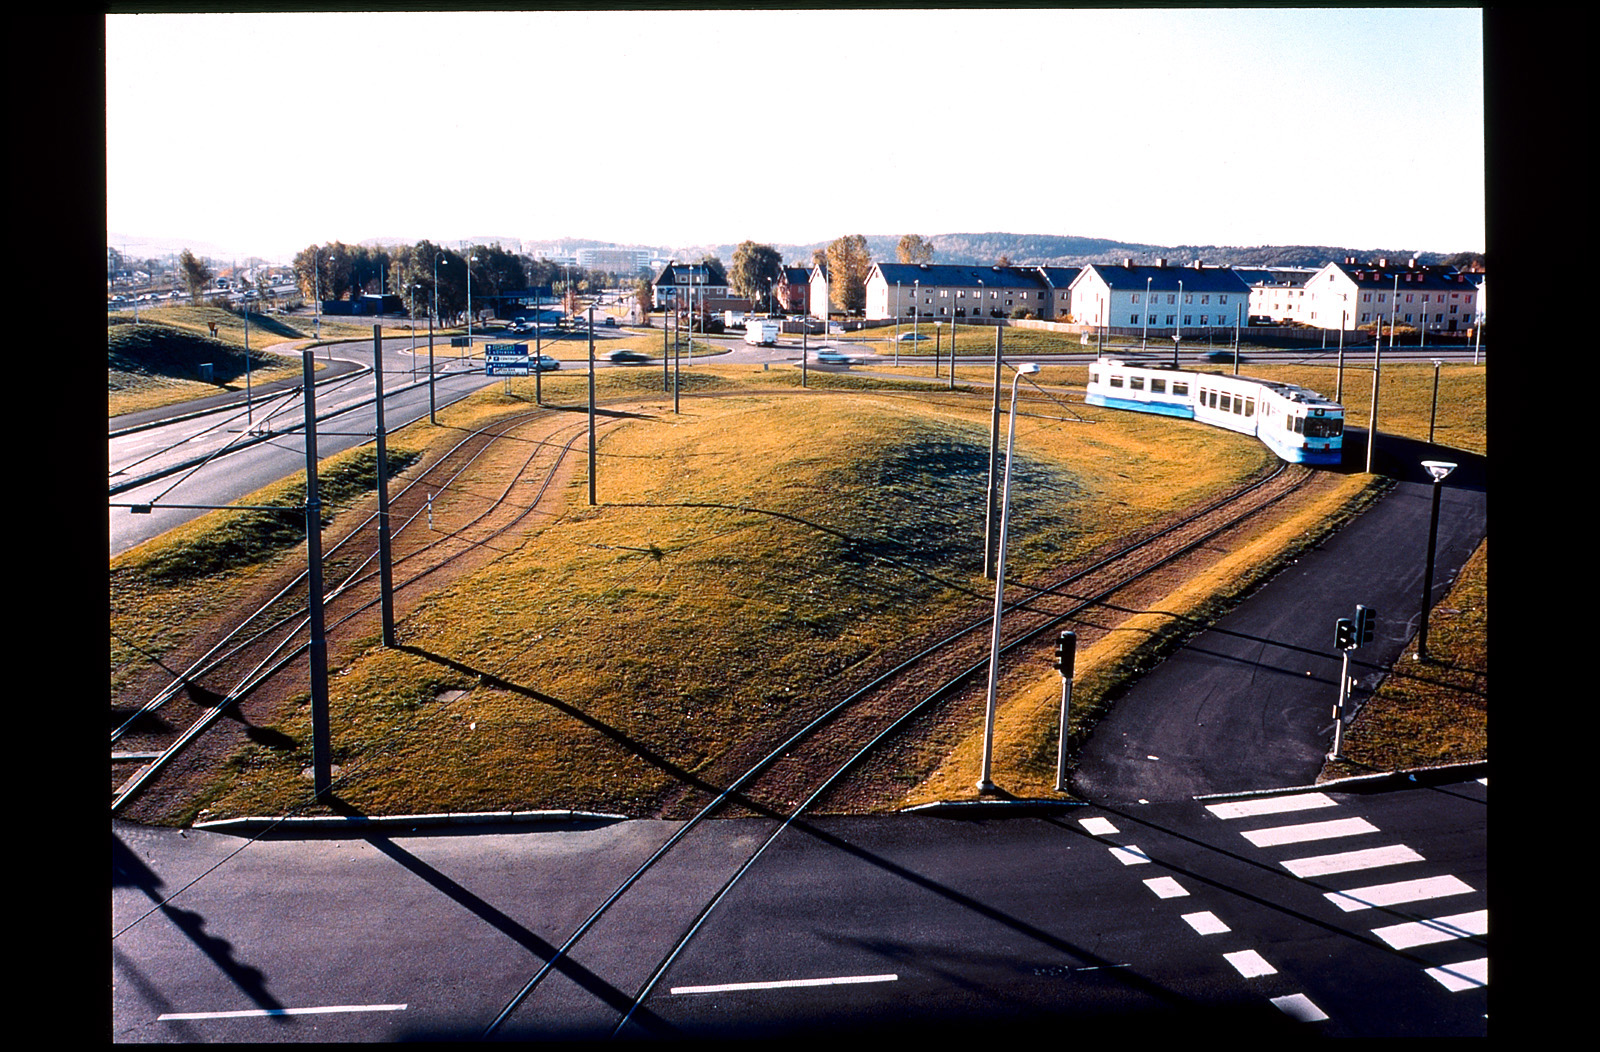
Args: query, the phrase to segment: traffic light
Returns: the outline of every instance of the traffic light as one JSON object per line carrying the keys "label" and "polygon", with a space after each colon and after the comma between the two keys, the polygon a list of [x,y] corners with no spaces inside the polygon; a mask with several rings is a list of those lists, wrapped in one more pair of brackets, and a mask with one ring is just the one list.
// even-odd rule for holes
{"label": "traffic light", "polygon": [[1055,667],[1060,671],[1063,678],[1071,679],[1074,673],[1076,637],[1073,631],[1062,631],[1059,636],[1056,645],[1056,656]]}
{"label": "traffic light", "polygon": [[1359,604],[1356,607],[1356,625],[1355,634],[1357,647],[1373,642],[1377,611]]}
{"label": "traffic light", "polygon": [[1355,624],[1349,619],[1340,618],[1336,622],[1336,649],[1348,651],[1355,648],[1357,644],[1355,640]]}

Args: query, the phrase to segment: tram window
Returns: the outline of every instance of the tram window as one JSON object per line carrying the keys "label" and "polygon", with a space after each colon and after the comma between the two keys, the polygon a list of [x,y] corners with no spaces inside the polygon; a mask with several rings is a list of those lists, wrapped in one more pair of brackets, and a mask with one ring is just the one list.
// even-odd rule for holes
{"label": "tram window", "polygon": [[1243,415],[1244,411],[1244,406],[1245,398],[1237,396],[1234,398],[1233,411],[1236,415]]}
{"label": "tram window", "polygon": [[1231,408],[1231,402],[1232,396],[1225,392],[1221,397],[1221,402],[1220,409],[1225,412],[1229,411]]}
{"label": "tram window", "polygon": [[1244,415],[1247,417],[1253,417],[1255,414],[1255,400],[1252,398],[1247,398],[1245,402],[1245,408]]}
{"label": "tram window", "polygon": [[1112,374],[1108,380],[1108,386],[1114,388],[1119,388],[1123,387],[1123,379],[1121,375]]}
{"label": "tram window", "polygon": [[1089,383],[1093,384],[1099,382],[1099,373],[1095,370],[1090,370],[1089,375]]}
{"label": "tram window", "polygon": [[1172,394],[1186,397],[1189,393],[1189,386],[1187,382],[1178,381],[1174,381],[1172,385]]}
{"label": "tram window", "polygon": [[1166,389],[1166,380],[1162,378],[1151,378],[1150,383],[1150,389],[1152,393],[1161,394],[1165,393]]}
{"label": "tram window", "polygon": [[1129,376],[1129,388],[1132,390],[1144,390],[1144,377],[1138,376]]}

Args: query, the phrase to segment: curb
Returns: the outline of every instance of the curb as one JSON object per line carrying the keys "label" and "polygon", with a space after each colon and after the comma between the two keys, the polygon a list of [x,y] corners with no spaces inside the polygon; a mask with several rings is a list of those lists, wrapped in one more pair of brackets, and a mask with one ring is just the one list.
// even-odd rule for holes
{"label": "curb", "polygon": [[535,824],[577,821],[620,822],[628,819],[623,815],[565,810],[517,811],[421,814],[386,816],[243,817],[192,824],[192,830],[257,837],[268,832],[296,835],[312,832],[330,832],[353,834],[367,830],[405,828],[410,831],[424,825],[431,828],[444,827],[528,823]]}

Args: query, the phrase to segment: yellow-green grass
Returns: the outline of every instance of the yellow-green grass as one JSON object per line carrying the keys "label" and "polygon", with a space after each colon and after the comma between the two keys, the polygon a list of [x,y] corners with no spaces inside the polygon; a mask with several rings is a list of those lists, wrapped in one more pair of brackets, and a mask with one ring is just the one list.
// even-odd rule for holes
{"label": "yellow-green grass", "polygon": [[[304,566],[304,519],[305,481],[303,471],[237,502],[242,505],[284,507],[283,513],[254,510],[215,510],[118,555],[110,561],[110,670],[113,693],[140,668],[187,642],[211,618],[240,613],[243,600],[287,563]],[[326,459],[319,468],[319,490],[327,519],[376,487],[375,447],[365,446]],[[422,448],[415,435],[397,436],[386,445],[391,470],[397,473],[419,457]]]}
{"label": "yellow-green grass", "polygon": [[1323,779],[1487,760],[1487,539],[1462,569],[1448,595],[1430,611],[1426,661],[1415,661],[1415,638],[1373,696],[1364,704],[1341,741],[1341,759],[1328,763]]}
{"label": "yellow-green grass", "polygon": [[[1068,762],[1110,706],[1119,688],[1157,663],[1172,648],[1226,611],[1230,605],[1292,558],[1345,521],[1385,489],[1381,479],[1366,475],[1323,475],[1310,493],[1294,499],[1292,512],[1226,552],[1146,610],[1136,612],[1116,628],[1079,651],[1076,662],[1068,732]],[[999,789],[1015,797],[1061,799],[1056,790],[1061,692],[1059,674],[1039,661],[1008,672],[1000,682],[992,758],[993,778]],[[898,803],[902,808],[949,800],[973,799],[981,767],[982,727],[970,727],[962,734],[945,735],[937,768]]]}
{"label": "yellow-green grass", "polygon": [[[826,702],[836,676],[985,597],[979,554],[989,435],[987,399],[899,391],[797,391],[794,372],[726,366],[697,367],[691,374],[725,398],[689,398],[679,414],[659,391],[636,391],[635,415],[609,425],[600,443],[597,508],[586,505],[587,477],[579,464],[563,519],[530,530],[521,544],[502,538],[497,562],[437,591],[401,620],[401,650],[382,650],[372,638],[344,643],[330,683],[340,798],[369,813],[554,807],[657,814],[687,785],[723,784],[749,760],[793,732]],[[1266,468],[1271,456],[1247,438],[1158,418],[1089,411],[1087,421],[1065,418],[1051,402],[1038,402],[1018,424],[1011,572],[1026,578],[1097,547]],[[296,746],[248,745],[186,814],[281,813],[308,803],[309,715],[303,703],[275,728]],[[487,390],[468,402],[526,406],[531,380],[517,380],[512,395]],[[651,369],[607,371],[608,394],[618,398]]]}

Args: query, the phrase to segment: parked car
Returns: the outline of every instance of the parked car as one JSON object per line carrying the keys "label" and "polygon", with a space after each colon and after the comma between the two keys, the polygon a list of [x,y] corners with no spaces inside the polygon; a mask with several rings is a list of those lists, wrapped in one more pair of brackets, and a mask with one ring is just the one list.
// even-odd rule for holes
{"label": "parked car", "polygon": [[618,323],[614,316],[607,315],[604,320],[604,325],[611,327],[616,327]]}
{"label": "parked car", "polygon": [[634,350],[622,349],[610,353],[609,357],[612,362],[622,364],[644,363],[650,360],[648,355]]}

